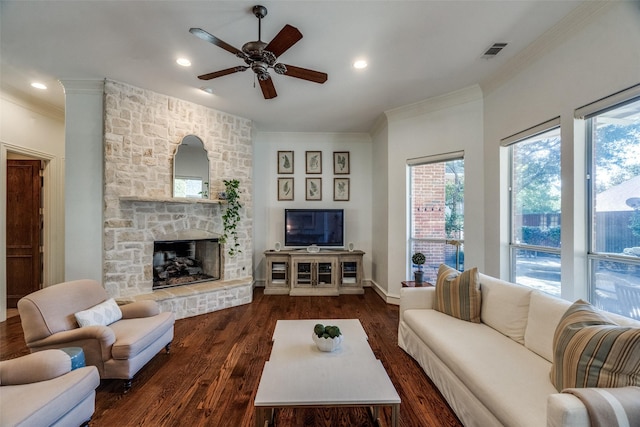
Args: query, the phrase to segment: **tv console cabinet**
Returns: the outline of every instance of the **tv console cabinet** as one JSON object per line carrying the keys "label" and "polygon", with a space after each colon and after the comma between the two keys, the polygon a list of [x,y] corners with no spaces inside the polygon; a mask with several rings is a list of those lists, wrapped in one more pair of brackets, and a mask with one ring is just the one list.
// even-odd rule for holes
{"label": "tv console cabinet", "polygon": [[264,293],[268,295],[319,296],[336,296],[342,294],[363,294],[363,251],[356,250],[352,251],[325,249],[315,253],[309,252],[305,249],[279,251],[271,250],[265,251],[267,270]]}

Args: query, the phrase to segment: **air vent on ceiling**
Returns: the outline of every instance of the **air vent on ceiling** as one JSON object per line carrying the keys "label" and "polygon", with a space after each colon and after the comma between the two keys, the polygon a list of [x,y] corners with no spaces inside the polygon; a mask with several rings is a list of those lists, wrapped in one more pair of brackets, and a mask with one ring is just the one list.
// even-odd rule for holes
{"label": "air vent on ceiling", "polygon": [[490,57],[494,57],[503,49],[507,46],[507,43],[494,43],[493,45],[484,52],[483,57],[487,58]]}

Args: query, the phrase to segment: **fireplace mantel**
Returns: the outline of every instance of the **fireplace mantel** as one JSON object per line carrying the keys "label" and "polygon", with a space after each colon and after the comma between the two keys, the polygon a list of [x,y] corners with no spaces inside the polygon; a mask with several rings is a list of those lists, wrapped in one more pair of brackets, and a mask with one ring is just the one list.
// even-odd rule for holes
{"label": "fireplace mantel", "polygon": [[226,200],[216,199],[183,198],[165,197],[156,197],[134,196],[120,196],[119,200],[123,201],[144,202],[176,203],[181,204],[221,204],[226,203]]}

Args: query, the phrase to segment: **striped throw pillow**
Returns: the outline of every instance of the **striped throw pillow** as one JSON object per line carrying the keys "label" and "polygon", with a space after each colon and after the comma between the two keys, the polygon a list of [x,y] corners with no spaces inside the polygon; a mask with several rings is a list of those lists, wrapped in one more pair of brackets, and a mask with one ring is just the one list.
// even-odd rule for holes
{"label": "striped throw pillow", "polygon": [[567,309],[556,329],[553,341],[553,362],[551,372],[551,381],[558,391],[568,388],[640,386],[640,328],[625,327],[617,325],[587,302],[579,300]]}
{"label": "striped throw pillow", "polygon": [[452,268],[443,264],[439,267],[436,284],[434,309],[459,319],[476,323],[480,323],[481,303],[481,296],[478,269],[474,267],[461,273]]}

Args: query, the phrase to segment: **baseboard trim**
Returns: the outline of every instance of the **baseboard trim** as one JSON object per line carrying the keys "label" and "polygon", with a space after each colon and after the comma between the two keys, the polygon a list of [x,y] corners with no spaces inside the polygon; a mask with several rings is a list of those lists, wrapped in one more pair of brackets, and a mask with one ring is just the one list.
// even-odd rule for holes
{"label": "baseboard trim", "polygon": [[388,294],[386,290],[379,285],[375,281],[371,280],[369,282],[371,286],[375,291],[386,303],[396,305],[400,305],[400,300],[399,296],[392,295]]}

